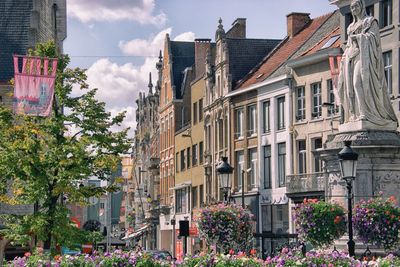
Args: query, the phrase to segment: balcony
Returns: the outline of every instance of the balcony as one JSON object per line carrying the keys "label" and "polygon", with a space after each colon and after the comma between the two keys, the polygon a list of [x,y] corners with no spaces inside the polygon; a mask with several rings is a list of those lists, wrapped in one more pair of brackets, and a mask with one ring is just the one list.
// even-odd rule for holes
{"label": "balcony", "polygon": [[287,193],[289,194],[293,194],[313,192],[324,192],[325,190],[325,181],[324,174],[321,172],[317,173],[310,173],[294,175],[287,175],[286,178],[287,179],[286,183]]}

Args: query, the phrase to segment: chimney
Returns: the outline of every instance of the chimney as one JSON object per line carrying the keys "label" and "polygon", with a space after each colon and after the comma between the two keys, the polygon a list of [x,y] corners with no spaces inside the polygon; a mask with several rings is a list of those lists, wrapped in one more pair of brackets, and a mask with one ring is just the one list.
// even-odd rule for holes
{"label": "chimney", "polygon": [[246,37],[246,18],[237,18],[232,24],[232,25],[231,29],[227,32],[226,36],[229,38],[240,38],[245,39]]}
{"label": "chimney", "polygon": [[311,14],[307,13],[304,13],[294,12],[287,15],[287,34],[289,38],[291,38],[295,36],[298,32],[302,30],[307,23],[311,20],[309,16]]}
{"label": "chimney", "polygon": [[204,75],[205,71],[205,63],[207,55],[207,51],[210,47],[210,45],[211,39],[195,39],[195,76],[196,78],[201,76]]}

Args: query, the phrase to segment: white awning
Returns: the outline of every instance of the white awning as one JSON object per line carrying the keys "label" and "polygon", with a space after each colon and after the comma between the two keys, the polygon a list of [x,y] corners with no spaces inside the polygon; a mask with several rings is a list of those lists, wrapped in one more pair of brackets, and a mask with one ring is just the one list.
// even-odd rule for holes
{"label": "white awning", "polygon": [[122,240],[125,240],[134,238],[144,233],[150,226],[150,224],[147,224],[145,225],[133,233],[130,234],[122,238]]}
{"label": "white awning", "polygon": [[190,182],[192,181],[188,181],[183,183],[177,184],[173,187],[169,189],[174,190],[175,190],[187,187],[190,187],[192,183]]}

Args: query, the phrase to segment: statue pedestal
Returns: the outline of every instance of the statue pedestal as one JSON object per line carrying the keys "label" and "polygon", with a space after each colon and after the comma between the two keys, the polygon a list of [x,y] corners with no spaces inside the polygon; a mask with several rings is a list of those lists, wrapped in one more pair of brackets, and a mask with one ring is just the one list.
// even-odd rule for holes
{"label": "statue pedestal", "polygon": [[339,132],[341,133],[346,132],[367,131],[396,131],[397,127],[397,122],[391,121],[387,121],[387,123],[381,126],[378,126],[366,120],[356,120],[358,121],[353,121],[342,124],[339,125]]}
{"label": "statue pedestal", "polygon": [[344,141],[352,140],[351,148],[358,154],[357,176],[354,181],[353,190],[356,202],[361,199],[367,199],[378,194],[379,192],[383,192],[384,197],[394,196],[400,201],[400,133],[395,131],[364,130],[362,131],[355,131],[341,132],[333,136],[330,141],[325,143],[325,148],[319,153],[322,160],[324,161],[327,174],[326,187],[326,199],[329,201],[335,201],[346,206],[346,190],[345,183],[340,176],[340,170],[338,156],[339,151],[344,147]]}

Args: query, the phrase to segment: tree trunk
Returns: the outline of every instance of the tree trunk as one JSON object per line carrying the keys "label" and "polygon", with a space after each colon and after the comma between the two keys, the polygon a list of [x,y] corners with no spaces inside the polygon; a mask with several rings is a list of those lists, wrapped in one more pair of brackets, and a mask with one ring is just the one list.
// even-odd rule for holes
{"label": "tree trunk", "polygon": [[5,254],[5,249],[7,245],[10,241],[10,240],[3,238],[1,239],[0,240],[0,266],[3,266]]}

